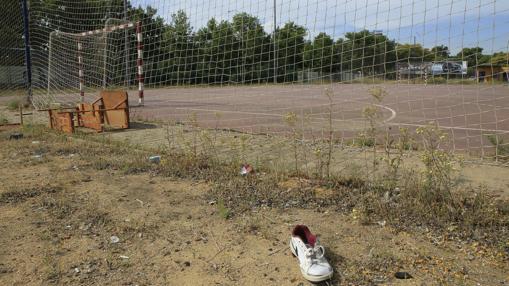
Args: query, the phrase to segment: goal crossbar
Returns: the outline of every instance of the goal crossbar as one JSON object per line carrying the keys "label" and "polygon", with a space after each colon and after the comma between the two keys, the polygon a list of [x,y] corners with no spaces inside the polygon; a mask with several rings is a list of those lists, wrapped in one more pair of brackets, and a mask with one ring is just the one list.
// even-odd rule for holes
{"label": "goal crossbar", "polygon": [[85,36],[98,34],[112,32],[117,30],[121,30],[134,27],[136,23],[130,22],[127,23],[118,25],[110,26],[109,27],[106,23],[106,27],[102,29],[99,29],[88,31],[75,34],[73,35]]}

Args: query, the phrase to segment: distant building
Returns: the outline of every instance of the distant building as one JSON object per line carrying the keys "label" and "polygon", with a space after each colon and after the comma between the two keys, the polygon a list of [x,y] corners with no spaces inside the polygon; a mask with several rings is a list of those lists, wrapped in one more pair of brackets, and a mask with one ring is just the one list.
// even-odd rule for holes
{"label": "distant building", "polygon": [[476,71],[476,78],[478,82],[487,82],[500,81],[509,82],[509,66],[505,65],[482,64],[477,66]]}

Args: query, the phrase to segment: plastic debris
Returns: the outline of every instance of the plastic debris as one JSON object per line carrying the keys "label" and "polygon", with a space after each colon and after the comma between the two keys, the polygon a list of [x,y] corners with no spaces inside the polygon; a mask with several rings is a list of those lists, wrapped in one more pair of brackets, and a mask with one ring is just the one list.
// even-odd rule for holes
{"label": "plastic debris", "polygon": [[38,160],[42,159],[42,155],[38,154],[39,155],[33,155],[32,158],[36,159],[40,159]]}
{"label": "plastic debris", "polygon": [[36,145],[34,144],[38,144],[41,142],[39,141],[32,141],[32,144]]}
{"label": "plastic debris", "polygon": [[114,244],[120,242],[120,241],[119,237],[114,235],[115,236],[111,236],[110,238],[110,242]]}
{"label": "plastic debris", "polygon": [[385,202],[387,203],[391,201],[391,195],[389,191],[387,191],[385,192],[383,197],[384,201]]}
{"label": "plastic debris", "polygon": [[129,259],[129,257],[124,255],[123,255],[118,256],[122,259]]}
{"label": "plastic debris", "polygon": [[85,224],[82,223],[79,227],[80,230],[87,231],[92,226],[91,223]]}
{"label": "plastic debris", "polygon": [[150,156],[149,159],[150,162],[155,164],[159,164],[161,160],[161,156],[157,155],[153,155],[155,156]]}
{"label": "plastic debris", "polygon": [[246,175],[254,173],[254,171],[253,167],[249,164],[243,164],[241,168],[240,174],[243,176],[247,176]]}

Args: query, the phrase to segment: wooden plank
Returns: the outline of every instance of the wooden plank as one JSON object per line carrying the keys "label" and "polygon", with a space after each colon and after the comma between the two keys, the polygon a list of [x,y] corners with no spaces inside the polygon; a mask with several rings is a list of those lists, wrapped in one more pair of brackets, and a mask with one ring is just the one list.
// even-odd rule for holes
{"label": "wooden plank", "polygon": [[129,128],[129,117],[128,94],[124,91],[101,91],[100,97],[90,104],[86,103],[80,103],[74,110],[64,109],[47,109],[50,119],[50,127],[59,130],[70,133],[74,131],[74,123],[73,119],[75,114],[77,119],[77,125],[83,127],[93,129],[102,133],[105,123],[113,127],[120,128]]}
{"label": "wooden plank", "polygon": [[49,111],[50,121],[50,127],[53,129],[62,131],[68,133],[72,133],[74,130],[73,114],[71,112],[65,113],[67,112],[59,112]]}
{"label": "wooden plank", "polygon": [[92,104],[82,103],[78,105],[78,110],[79,114],[78,118],[79,126],[96,130],[98,132],[103,132],[102,119],[102,112],[98,111],[101,107],[96,104]]}
{"label": "wooden plank", "polygon": [[127,92],[123,91],[115,90],[110,91],[101,91],[101,95],[103,102],[105,111],[104,114],[104,119],[105,123],[113,127],[125,129],[125,128],[129,128],[129,117],[128,96]]}

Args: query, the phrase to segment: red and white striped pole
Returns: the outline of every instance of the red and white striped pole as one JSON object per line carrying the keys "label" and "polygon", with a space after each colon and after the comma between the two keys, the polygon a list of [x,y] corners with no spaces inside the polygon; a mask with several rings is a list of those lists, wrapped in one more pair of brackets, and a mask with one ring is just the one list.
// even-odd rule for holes
{"label": "red and white striped pole", "polygon": [[77,41],[78,49],[78,55],[79,75],[79,80],[80,98],[81,102],[84,102],[84,78],[83,65],[82,48],[82,44],[78,37],[78,43]]}
{"label": "red and white striped pole", "polygon": [[143,63],[143,53],[142,30],[142,26],[141,22],[137,22],[136,24],[137,42],[137,51],[138,55],[137,62],[137,75],[139,87],[139,105],[142,106],[144,105],[144,84]]}

